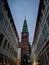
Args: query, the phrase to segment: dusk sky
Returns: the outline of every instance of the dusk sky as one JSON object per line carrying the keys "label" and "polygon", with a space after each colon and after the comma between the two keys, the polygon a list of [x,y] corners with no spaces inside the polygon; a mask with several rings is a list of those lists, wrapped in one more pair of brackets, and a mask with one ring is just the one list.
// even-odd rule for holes
{"label": "dusk sky", "polygon": [[25,17],[26,17],[28,28],[29,34],[29,38],[30,44],[32,44],[34,36],[35,27],[37,18],[38,11],[39,5],[39,1],[41,0],[8,0],[8,2],[12,15],[16,28],[19,36],[20,41],[21,39],[21,34],[22,30]]}

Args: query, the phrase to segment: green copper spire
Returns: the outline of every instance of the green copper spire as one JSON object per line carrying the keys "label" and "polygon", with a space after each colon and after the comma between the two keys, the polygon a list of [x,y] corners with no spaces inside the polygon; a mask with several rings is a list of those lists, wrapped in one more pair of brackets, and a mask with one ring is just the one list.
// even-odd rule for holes
{"label": "green copper spire", "polygon": [[23,28],[22,32],[28,32],[27,24],[26,19],[27,18],[25,18],[23,26]]}

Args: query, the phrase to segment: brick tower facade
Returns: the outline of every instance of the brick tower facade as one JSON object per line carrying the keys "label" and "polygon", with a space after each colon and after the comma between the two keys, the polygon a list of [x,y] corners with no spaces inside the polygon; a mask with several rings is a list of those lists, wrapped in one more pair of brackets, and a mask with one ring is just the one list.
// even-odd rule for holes
{"label": "brick tower facade", "polygon": [[[21,36],[21,42],[22,46],[21,44],[22,55],[21,53],[22,57],[23,61],[24,59],[23,57],[28,53],[29,53],[29,44],[30,46],[29,41],[29,32],[28,31],[26,19],[25,18],[22,31]],[[28,58],[29,58],[29,57],[28,56]],[[25,59],[25,60],[26,60],[27,59]],[[24,63],[25,62],[23,62],[23,63]]]}

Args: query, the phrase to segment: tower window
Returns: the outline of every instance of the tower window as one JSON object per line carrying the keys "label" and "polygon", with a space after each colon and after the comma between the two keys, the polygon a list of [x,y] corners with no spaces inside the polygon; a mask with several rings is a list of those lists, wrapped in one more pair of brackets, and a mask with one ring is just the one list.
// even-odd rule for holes
{"label": "tower window", "polygon": [[27,36],[24,37],[27,38]]}
{"label": "tower window", "polygon": [[23,38],[24,40],[24,35]]}

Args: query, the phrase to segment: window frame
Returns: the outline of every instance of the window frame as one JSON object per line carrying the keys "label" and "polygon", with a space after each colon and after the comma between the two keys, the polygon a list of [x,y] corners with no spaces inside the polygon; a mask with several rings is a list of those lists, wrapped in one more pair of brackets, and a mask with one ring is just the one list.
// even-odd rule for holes
{"label": "window frame", "polygon": [[2,24],[4,17],[2,12],[0,10],[0,24]]}

